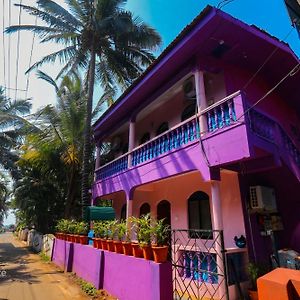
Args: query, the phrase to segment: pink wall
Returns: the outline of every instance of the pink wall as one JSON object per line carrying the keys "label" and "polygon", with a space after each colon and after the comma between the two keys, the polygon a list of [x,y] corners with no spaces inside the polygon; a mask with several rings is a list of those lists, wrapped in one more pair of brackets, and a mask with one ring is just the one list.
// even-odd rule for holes
{"label": "pink wall", "polygon": [[[187,200],[195,191],[202,191],[207,193],[211,199],[211,184],[202,180],[200,173],[194,172],[181,175],[164,180],[140,186],[135,190],[133,200],[133,216],[139,216],[140,207],[146,202],[150,205],[153,217],[157,217],[157,205],[162,200],[168,200],[171,204],[171,225],[173,229],[188,229],[188,223]],[[221,192],[224,233],[225,247],[228,248],[236,247],[233,239],[235,235],[245,234],[244,222],[239,187],[238,177],[236,173],[228,171],[221,171]],[[116,210],[116,214],[119,218],[122,206],[125,202],[125,197],[118,193],[109,196],[114,200],[114,206]],[[110,198],[106,196],[105,198]]]}

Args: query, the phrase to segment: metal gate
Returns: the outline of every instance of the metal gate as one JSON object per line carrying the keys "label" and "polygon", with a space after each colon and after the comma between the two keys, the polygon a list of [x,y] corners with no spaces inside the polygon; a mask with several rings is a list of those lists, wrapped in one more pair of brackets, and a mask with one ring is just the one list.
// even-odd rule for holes
{"label": "metal gate", "polygon": [[229,300],[228,291],[226,265],[225,259],[226,259],[224,248],[223,231],[213,230],[171,230],[171,236],[170,257],[172,264],[173,288],[173,295],[174,300],[208,300],[212,299],[225,300]]}

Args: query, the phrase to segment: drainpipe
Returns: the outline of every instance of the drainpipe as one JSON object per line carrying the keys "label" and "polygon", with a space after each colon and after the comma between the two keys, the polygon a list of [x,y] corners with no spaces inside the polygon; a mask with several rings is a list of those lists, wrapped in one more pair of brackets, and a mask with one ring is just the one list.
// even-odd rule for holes
{"label": "drainpipe", "polygon": [[[130,153],[133,149],[134,149],[135,145],[135,118],[133,118],[130,120],[129,127],[129,134],[128,149]],[[128,157],[128,167],[129,169],[132,165],[132,155],[131,152]]]}
{"label": "drainpipe", "polygon": [[[199,70],[200,69],[196,69],[194,72],[195,84],[196,93],[196,97],[198,112],[199,113],[207,107],[207,102],[205,93],[204,76],[204,72]],[[201,115],[200,115],[199,119],[200,127],[200,132],[203,133],[207,132],[207,118],[205,114]]]}

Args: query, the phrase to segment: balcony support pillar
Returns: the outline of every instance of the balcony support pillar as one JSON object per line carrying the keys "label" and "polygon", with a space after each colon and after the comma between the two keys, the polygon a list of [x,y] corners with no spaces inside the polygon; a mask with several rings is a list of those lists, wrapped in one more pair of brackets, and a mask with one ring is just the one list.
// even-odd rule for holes
{"label": "balcony support pillar", "polygon": [[[207,108],[207,101],[205,93],[204,74],[204,72],[199,70],[200,69],[196,69],[194,72],[195,84],[196,93],[196,97],[198,112],[199,113],[206,108]],[[207,123],[207,118],[205,114],[201,115],[200,115],[199,119],[200,127],[200,132],[203,133],[207,132],[208,128]]]}
{"label": "balcony support pillar", "polygon": [[134,118],[130,120],[129,127],[129,137],[128,146],[128,150],[130,153],[128,157],[128,167],[129,169],[132,165],[132,155],[131,151],[135,148],[135,120]]}
{"label": "balcony support pillar", "polygon": [[211,209],[213,228],[215,230],[223,230],[223,223],[222,210],[221,199],[220,186],[220,182],[218,181],[213,180],[212,182],[211,180]]}

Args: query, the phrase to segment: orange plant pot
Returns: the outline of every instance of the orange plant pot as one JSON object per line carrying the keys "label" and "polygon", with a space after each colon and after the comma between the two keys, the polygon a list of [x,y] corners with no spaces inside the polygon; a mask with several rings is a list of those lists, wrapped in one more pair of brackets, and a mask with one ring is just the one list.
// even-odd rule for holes
{"label": "orange plant pot", "polygon": [[115,252],[114,241],[112,240],[107,240],[107,247],[109,251],[114,252]]}
{"label": "orange plant pot", "polygon": [[248,292],[250,300],[258,300],[259,299],[258,296],[258,291],[253,290],[249,290],[248,288]]}
{"label": "orange plant pot", "polygon": [[80,236],[78,235],[74,235],[75,244],[76,243],[80,243]]}
{"label": "orange plant pot", "polygon": [[101,243],[103,251],[104,250],[108,250],[108,246],[107,241],[106,239],[101,239]]}
{"label": "orange plant pot", "polygon": [[153,254],[152,249],[150,245],[144,245],[140,248],[142,248],[143,254],[144,259],[149,260],[153,260]]}
{"label": "orange plant pot", "polygon": [[85,245],[88,243],[88,237],[86,236],[80,235],[79,238],[80,244]]}
{"label": "orange plant pot", "polygon": [[123,249],[122,242],[120,241],[114,241],[113,244],[114,242],[115,251],[116,253],[123,254]]}
{"label": "orange plant pot", "polygon": [[95,238],[93,239],[94,243],[94,248],[101,249],[102,249],[102,245],[101,240],[100,238]]}
{"label": "orange plant pot", "polygon": [[143,256],[143,251],[140,247],[140,245],[136,243],[132,243],[133,256],[136,257],[142,258]]}
{"label": "orange plant pot", "polygon": [[168,246],[152,246],[152,248],[154,260],[157,263],[162,263],[167,261],[168,251]]}
{"label": "orange plant pot", "polygon": [[76,239],[74,234],[71,234],[71,238],[70,241],[74,243],[76,242]]}
{"label": "orange plant pot", "polygon": [[70,234],[66,234],[66,241],[71,242],[71,235]]}
{"label": "orange plant pot", "polygon": [[123,249],[123,253],[126,255],[130,256],[134,255],[132,253],[132,244],[128,242],[122,242]]}

